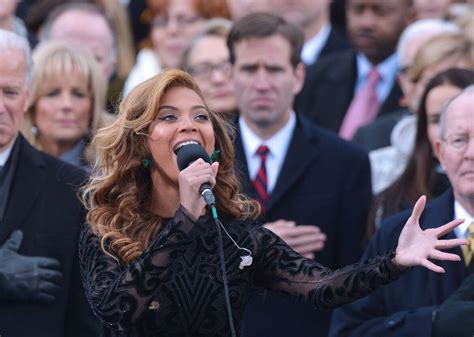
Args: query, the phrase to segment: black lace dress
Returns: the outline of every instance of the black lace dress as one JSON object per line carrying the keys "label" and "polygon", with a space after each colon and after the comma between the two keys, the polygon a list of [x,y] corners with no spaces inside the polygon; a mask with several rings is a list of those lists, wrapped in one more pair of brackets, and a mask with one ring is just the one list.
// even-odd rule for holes
{"label": "black lace dress", "polygon": [[[220,264],[216,225],[209,216],[203,216],[196,223],[188,216],[186,210],[180,208],[173,219],[168,222],[142,255],[128,267],[120,264],[102,251],[99,238],[88,229],[82,233],[80,243],[80,256],[83,279],[88,299],[95,314],[102,320],[102,336],[121,336],[140,337],[144,336],[177,337],[193,336],[220,337],[230,336]],[[239,269],[241,258],[245,253],[235,247],[232,241],[223,233],[224,250],[234,325],[239,335],[242,312],[247,300],[250,288],[254,286],[266,288],[286,295],[297,301],[313,304],[316,308],[333,308],[361,297],[398,277],[401,272],[392,262],[393,254],[388,253],[384,256],[336,270],[331,270],[297,254],[278,237],[271,232],[251,221],[230,221],[223,218],[225,228],[238,244],[252,251],[253,261],[251,266]]]}

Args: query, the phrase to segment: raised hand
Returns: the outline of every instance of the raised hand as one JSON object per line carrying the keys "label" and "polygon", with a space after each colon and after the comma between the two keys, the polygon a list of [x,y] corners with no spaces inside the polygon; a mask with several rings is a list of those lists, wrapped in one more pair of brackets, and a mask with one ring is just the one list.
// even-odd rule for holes
{"label": "raised hand", "polygon": [[420,227],[419,220],[426,203],[426,197],[422,196],[418,200],[415,205],[411,215],[407,221],[400,235],[394,261],[398,265],[402,267],[408,267],[420,265],[435,272],[444,273],[443,268],[428,260],[429,259],[453,261],[460,261],[460,256],[455,254],[440,251],[440,249],[447,249],[467,244],[467,240],[462,238],[445,240],[438,239],[451,231],[464,221],[461,219],[454,220],[440,227],[427,229],[423,231]]}
{"label": "raised hand", "polygon": [[197,219],[204,213],[206,204],[200,194],[199,189],[202,184],[209,183],[213,187],[215,186],[219,163],[215,161],[212,165],[199,158],[179,173],[179,181],[180,203],[184,207]]}
{"label": "raised hand", "polygon": [[0,298],[9,300],[25,302],[46,303],[54,301],[56,294],[60,288],[63,278],[60,269],[60,264],[57,260],[46,257],[36,257],[24,256],[17,253],[23,238],[22,231],[18,230],[12,233],[10,237],[0,248]]}

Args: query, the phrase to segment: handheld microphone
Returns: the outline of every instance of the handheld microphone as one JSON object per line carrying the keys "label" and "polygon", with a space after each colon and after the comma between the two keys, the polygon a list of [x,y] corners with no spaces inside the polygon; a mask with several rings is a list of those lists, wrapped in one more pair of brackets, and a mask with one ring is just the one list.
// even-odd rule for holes
{"label": "handheld microphone", "polygon": [[[177,162],[179,170],[181,171],[187,167],[199,158],[203,159],[207,163],[211,164],[210,158],[204,148],[197,144],[188,144],[183,146],[178,150],[177,157]],[[207,206],[211,208],[211,207],[215,205],[215,198],[212,192],[211,187],[209,183],[205,183],[200,186],[199,191],[205,201]]]}

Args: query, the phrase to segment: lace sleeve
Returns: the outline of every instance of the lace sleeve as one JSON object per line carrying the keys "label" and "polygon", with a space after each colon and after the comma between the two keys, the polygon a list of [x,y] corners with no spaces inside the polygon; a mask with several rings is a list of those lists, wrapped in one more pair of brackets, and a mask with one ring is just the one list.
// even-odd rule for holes
{"label": "lace sleeve", "polygon": [[183,249],[188,240],[188,234],[195,223],[181,206],[173,218],[161,231],[139,258],[127,267],[120,264],[112,257],[104,253],[101,247],[99,238],[88,228],[82,232],[80,240],[79,253],[81,264],[81,271],[87,298],[95,314],[106,324],[121,330],[126,330],[133,326],[141,317],[150,304],[153,296],[160,284],[167,276],[167,267],[173,258],[179,255],[179,251]]}
{"label": "lace sleeve", "polygon": [[368,294],[381,286],[398,278],[403,271],[392,262],[393,252],[359,263],[353,264],[336,270],[332,270],[323,266],[311,259],[304,258],[293,250],[282,240],[276,235],[262,227],[255,227],[258,251],[257,264],[256,268],[258,272],[257,282],[261,286],[289,297],[298,302],[308,303],[320,309],[334,308],[362,297]]}

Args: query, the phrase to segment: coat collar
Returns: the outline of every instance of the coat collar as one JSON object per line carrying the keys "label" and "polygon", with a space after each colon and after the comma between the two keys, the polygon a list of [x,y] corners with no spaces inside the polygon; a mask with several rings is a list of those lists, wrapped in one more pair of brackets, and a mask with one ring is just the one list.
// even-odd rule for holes
{"label": "coat collar", "polygon": [[[303,118],[297,115],[297,121],[285,159],[284,163],[280,172],[274,189],[266,206],[266,213],[270,212],[273,206],[284,197],[286,193],[305,172],[310,164],[315,160],[319,153],[318,144],[318,137],[313,127]],[[243,189],[250,197],[255,198],[256,194],[249,175],[248,168],[241,137],[240,132],[237,126],[237,133],[234,140],[235,148],[235,158],[236,168],[240,176]]]}
{"label": "coat collar", "polygon": [[11,186],[9,198],[3,220],[3,224],[0,228],[0,243],[6,240],[14,229],[26,229],[30,224],[25,221],[35,203],[36,203],[42,189],[45,188],[46,178],[46,164],[39,151],[35,150],[25,139],[20,133],[17,140],[19,148],[19,152],[18,159]]}

